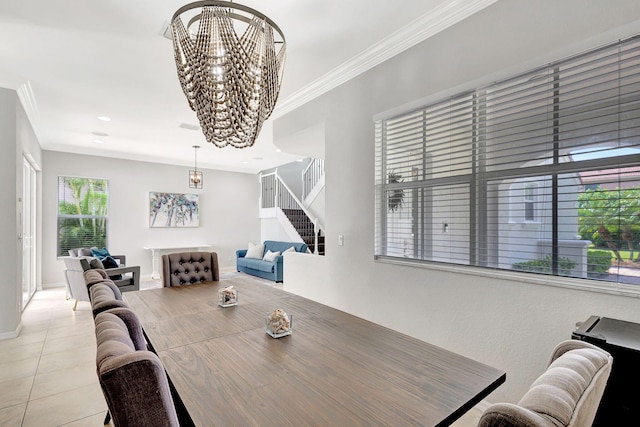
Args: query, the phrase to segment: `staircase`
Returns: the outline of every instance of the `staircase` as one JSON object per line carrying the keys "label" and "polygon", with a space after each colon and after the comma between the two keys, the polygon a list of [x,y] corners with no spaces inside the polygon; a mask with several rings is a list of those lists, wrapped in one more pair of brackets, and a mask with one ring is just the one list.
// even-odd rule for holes
{"label": "staircase", "polygon": [[[303,204],[280,177],[276,168],[275,172],[260,175],[261,191],[260,203],[261,215],[280,218],[280,221],[285,221],[291,237],[295,232],[308,247],[311,253],[319,255],[325,255],[325,243],[324,228],[317,218]],[[316,159],[304,170],[302,176],[305,198],[310,192],[318,190],[313,188],[320,182],[324,184],[324,161]]]}
{"label": "staircase", "polygon": [[[282,209],[283,212],[297,231],[300,236],[307,245],[312,253],[316,253],[315,246],[314,225],[310,219],[302,209]],[[317,255],[325,255],[325,235],[324,237],[319,229]]]}

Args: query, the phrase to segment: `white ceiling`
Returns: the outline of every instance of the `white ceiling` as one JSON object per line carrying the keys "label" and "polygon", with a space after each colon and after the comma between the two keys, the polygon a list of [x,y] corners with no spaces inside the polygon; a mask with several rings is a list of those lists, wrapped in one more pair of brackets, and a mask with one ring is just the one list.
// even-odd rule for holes
{"label": "white ceiling", "polygon": [[[300,154],[278,153],[271,139],[271,120],[378,63],[498,0],[406,0],[394,1],[344,0],[340,2],[313,0],[241,0],[242,4],[260,11],[277,23],[287,39],[287,56],[281,92],[276,109],[253,147],[244,149],[226,148],[220,149],[206,142],[201,132],[178,127],[183,123],[197,125],[196,114],[190,110],[177,80],[171,41],[161,35],[173,13],[187,2],[183,0],[55,0],[0,0],[0,86],[18,90],[43,149],[191,166],[194,159],[193,145],[203,146],[198,152],[198,167],[253,173],[296,160]],[[98,116],[110,116],[111,122],[99,121]]]}

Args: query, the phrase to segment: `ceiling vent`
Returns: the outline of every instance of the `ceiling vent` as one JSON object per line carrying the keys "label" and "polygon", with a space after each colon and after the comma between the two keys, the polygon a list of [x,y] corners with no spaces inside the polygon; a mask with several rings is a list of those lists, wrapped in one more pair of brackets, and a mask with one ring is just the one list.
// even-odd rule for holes
{"label": "ceiling vent", "polygon": [[191,130],[198,130],[201,128],[197,125],[195,125],[186,123],[182,123],[178,126],[181,128]]}

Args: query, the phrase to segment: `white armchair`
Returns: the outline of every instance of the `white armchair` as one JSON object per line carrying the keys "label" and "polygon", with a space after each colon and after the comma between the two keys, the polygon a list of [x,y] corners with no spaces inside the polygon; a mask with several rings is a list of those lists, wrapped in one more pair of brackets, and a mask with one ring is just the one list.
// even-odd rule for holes
{"label": "white armchair", "polygon": [[[85,271],[92,269],[91,262],[92,258],[86,257],[70,257],[64,257],[65,267],[66,267],[65,274],[68,288],[68,292],[71,298],[76,300],[72,309],[75,310],[78,301],[85,301],[90,302],[89,294],[84,275]],[[124,266],[116,268],[104,269],[107,275],[117,286],[120,292],[139,290],[140,270],[140,266]]]}

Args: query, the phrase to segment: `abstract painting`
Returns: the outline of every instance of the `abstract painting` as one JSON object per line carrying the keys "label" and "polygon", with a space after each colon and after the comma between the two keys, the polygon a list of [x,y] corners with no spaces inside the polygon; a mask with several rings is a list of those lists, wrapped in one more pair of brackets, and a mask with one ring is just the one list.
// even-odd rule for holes
{"label": "abstract painting", "polygon": [[195,194],[165,193],[157,192],[149,192],[149,227],[199,227],[199,195]]}

